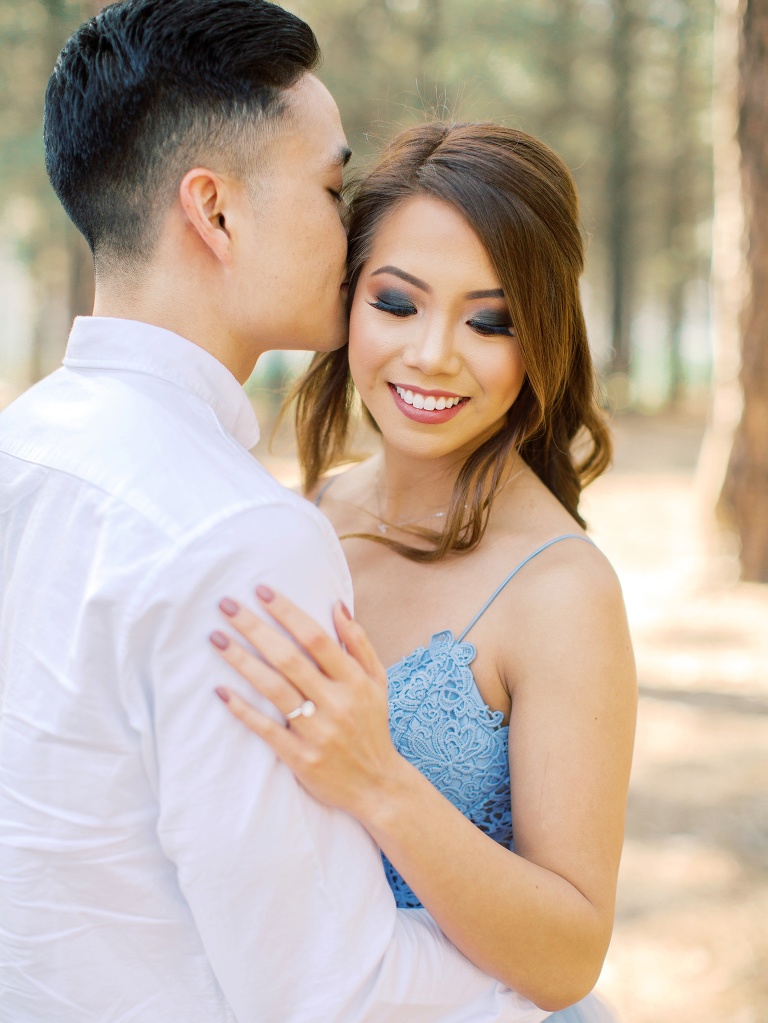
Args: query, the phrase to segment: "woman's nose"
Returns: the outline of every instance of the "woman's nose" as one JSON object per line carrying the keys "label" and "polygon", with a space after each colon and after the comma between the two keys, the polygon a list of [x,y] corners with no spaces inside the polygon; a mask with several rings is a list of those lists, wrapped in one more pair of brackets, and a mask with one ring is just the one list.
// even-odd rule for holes
{"label": "woman's nose", "polygon": [[425,329],[412,339],[403,354],[403,361],[405,365],[418,370],[428,376],[455,375],[460,371],[460,361],[456,346],[454,333],[448,324],[436,318],[434,321],[425,325]]}

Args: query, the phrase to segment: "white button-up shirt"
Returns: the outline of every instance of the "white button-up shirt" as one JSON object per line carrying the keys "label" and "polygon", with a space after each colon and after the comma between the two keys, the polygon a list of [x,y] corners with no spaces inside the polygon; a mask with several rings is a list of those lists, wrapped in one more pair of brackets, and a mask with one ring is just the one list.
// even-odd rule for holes
{"label": "white button-up shirt", "polygon": [[265,1023],[537,1021],[548,1015],[477,970],[446,941],[425,912],[396,911],[374,842],[355,820],[314,802],[266,746],[231,717],[212,695],[216,684],[245,687],[209,647],[207,635],[221,623],[216,604],[221,596],[247,597],[258,582],[276,586],[332,631],[330,610],[336,599],[353,600],[346,563],[330,525],[315,508],[274,481],[249,452],[259,431],[249,401],[230,372],[206,351],[171,332],[129,320],[77,319],[62,367],[0,414],[0,1019],[5,1023]]}

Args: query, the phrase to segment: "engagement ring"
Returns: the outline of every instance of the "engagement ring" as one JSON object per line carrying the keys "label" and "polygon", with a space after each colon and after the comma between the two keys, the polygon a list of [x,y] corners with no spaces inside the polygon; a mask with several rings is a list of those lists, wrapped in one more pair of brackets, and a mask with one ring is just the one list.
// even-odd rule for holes
{"label": "engagement ring", "polygon": [[312,717],[316,711],[316,706],[312,700],[305,700],[300,706],[286,715],[286,720],[289,721],[299,717]]}

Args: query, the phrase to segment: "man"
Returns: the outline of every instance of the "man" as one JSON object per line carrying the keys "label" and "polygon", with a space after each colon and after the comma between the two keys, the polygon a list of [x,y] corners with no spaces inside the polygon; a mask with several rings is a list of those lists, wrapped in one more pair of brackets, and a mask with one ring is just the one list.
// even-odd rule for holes
{"label": "man", "polygon": [[94,317],[75,321],[63,367],[0,415],[0,526],[2,534],[0,805],[0,1019],[15,1023],[304,1023],[496,1020],[536,1021],[547,1015],[470,966],[424,915],[396,912],[374,844],[354,820],[313,801],[265,746],[239,727],[211,695],[217,681],[232,681],[207,643],[219,595],[271,583],[330,629],[333,602],[352,599],[344,558],[330,528],[312,507],[276,484],[248,453],[259,433],[241,386],[266,348],[330,348],[344,342],[343,282],[346,240],[339,213],[339,192],[348,150],[334,101],[312,72],[320,54],[306,24],[264,0],[127,0],[103,11],[66,43],[48,87],[45,132],[47,166],[54,189],[94,252],[97,285]]}

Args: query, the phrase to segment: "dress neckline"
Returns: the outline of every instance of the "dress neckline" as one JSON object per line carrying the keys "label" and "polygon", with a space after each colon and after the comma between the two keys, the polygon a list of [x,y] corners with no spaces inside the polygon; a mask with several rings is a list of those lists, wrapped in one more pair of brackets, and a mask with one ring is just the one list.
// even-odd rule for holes
{"label": "dress neckline", "polygon": [[388,679],[410,660],[428,653],[434,661],[436,655],[444,654],[450,651],[450,655],[457,665],[466,669],[472,680],[472,691],[485,710],[491,723],[497,728],[508,728],[508,725],[501,725],[505,712],[492,710],[484,699],[470,665],[476,659],[476,647],[464,639],[504,589],[524,566],[548,548],[565,539],[579,539],[594,546],[591,540],[582,534],[561,534],[542,544],[515,566],[482,606],[459,636],[455,638],[452,630],[442,630],[431,635],[428,646],[419,646],[387,668]]}
{"label": "dress neckline", "polygon": [[388,679],[406,666],[411,659],[416,658],[420,660],[427,654],[433,662],[440,656],[448,655],[455,664],[457,669],[466,671],[472,684],[468,689],[477,703],[484,711],[487,717],[487,724],[495,731],[508,730],[509,726],[502,723],[505,716],[504,711],[492,709],[485,700],[478,686],[477,681],[471,666],[477,655],[476,647],[471,642],[455,638],[451,630],[443,630],[432,635],[427,646],[419,646],[386,669]]}
{"label": "dress neckline", "polygon": [[[463,643],[468,634],[491,605],[521,569],[538,555],[555,544],[566,539],[579,539],[595,547],[592,540],[582,534],[562,534],[542,544],[519,563],[515,567],[505,578],[486,601],[468,624],[454,640],[453,630],[442,630],[430,636],[430,644],[438,636],[449,634],[455,644]],[[387,671],[396,667],[415,653],[428,648],[419,646],[395,662]],[[474,652],[472,660],[477,655],[473,644],[467,644]]]}

